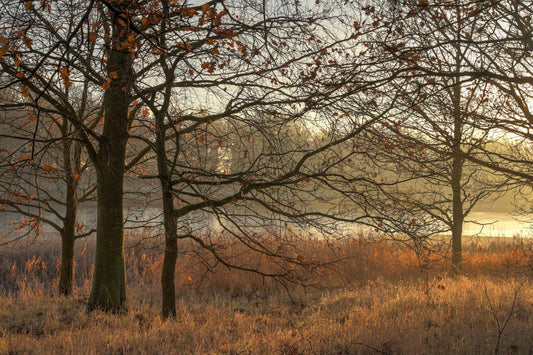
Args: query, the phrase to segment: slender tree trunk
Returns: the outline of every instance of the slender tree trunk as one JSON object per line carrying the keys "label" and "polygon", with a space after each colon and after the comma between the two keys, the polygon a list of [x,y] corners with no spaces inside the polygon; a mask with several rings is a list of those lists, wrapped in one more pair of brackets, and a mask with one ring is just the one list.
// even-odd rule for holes
{"label": "slender tree trunk", "polygon": [[60,277],[58,290],[60,294],[67,296],[72,293],[73,286],[74,264],[73,258],[74,252],[74,239],[71,235],[63,234],[62,239],[62,255],[60,267]]}
{"label": "slender tree trunk", "polygon": [[[166,60],[166,56],[163,52],[160,58],[162,63],[161,67],[165,75],[166,85],[163,102],[159,110],[154,107],[156,134],[156,152],[158,168],[158,172],[162,190],[163,206],[163,213],[165,233],[165,247],[163,267],[161,276],[162,292],[162,318],[172,318],[176,317],[175,286],[175,270],[178,252],[176,215],[174,209],[172,185],[171,183],[173,167],[169,167],[166,146],[166,133],[165,116],[168,110],[172,93],[172,84],[174,81],[174,68],[170,69]],[[167,29],[167,23],[163,21],[161,27],[160,43],[164,49],[167,47],[166,35]],[[169,0],[162,0],[163,12],[165,18],[169,18]]]}
{"label": "slender tree trunk", "polygon": [[454,163],[452,170],[452,177],[451,181],[452,187],[452,207],[453,209],[452,214],[453,218],[451,231],[452,233],[452,274],[458,274],[461,272],[462,254],[462,234],[464,218],[462,196],[461,179],[463,162],[461,158],[456,157]]}
{"label": "slender tree trunk", "polygon": [[[462,194],[462,173],[464,162],[464,158],[462,148],[462,139],[464,118],[461,107],[461,79],[459,76],[454,79],[455,81],[452,92],[454,129],[453,135],[451,183],[452,191],[452,216],[453,218],[451,231],[452,235],[452,274],[459,274],[461,271],[462,255],[462,235],[464,216]],[[461,74],[461,47],[458,41],[456,45],[455,72]],[[457,15],[457,25],[458,23],[457,37],[459,40],[461,32],[461,24],[460,7],[456,5]]]}
{"label": "slender tree trunk", "polygon": [[172,318],[176,317],[175,286],[175,269],[178,252],[176,232],[176,226],[174,217],[164,210],[165,230],[165,247],[164,260],[161,279],[162,287],[162,314],[163,318]]}
{"label": "slender tree trunk", "polygon": [[[90,298],[87,306],[88,310],[99,309],[110,311],[116,311],[121,309],[126,298],[126,286],[123,235],[123,192],[125,161],[125,153],[128,136],[128,109],[131,98],[133,75],[133,56],[130,50],[130,46],[125,45],[130,31],[125,21],[115,16],[113,21],[112,48],[108,50],[108,59],[107,66],[109,86],[105,93],[104,100],[105,117],[102,137],[98,154],[96,167],[97,175],[97,241],[94,277]],[[126,5],[120,2],[115,4],[119,8]]]}
{"label": "slender tree trunk", "polygon": [[175,267],[178,253],[177,240],[177,230],[176,219],[174,215],[174,210],[172,189],[171,182],[171,175],[168,164],[165,143],[164,112],[159,112],[156,116],[156,151],[158,166],[158,172],[162,189],[163,205],[163,213],[165,233],[165,249],[163,266],[161,278],[162,290],[162,314],[163,318],[170,318],[176,317],[175,292]]}
{"label": "slender tree trunk", "polygon": [[[64,178],[66,183],[66,193],[65,216],[63,220],[63,230],[61,234],[62,240],[62,255],[60,267],[60,277],[58,289],[59,293],[66,296],[72,294],[74,275],[74,248],[76,225],[76,218],[78,201],[77,194],[78,183],[75,175],[79,174],[80,166],[80,149],[78,145],[72,152],[72,142],[69,140],[64,140],[62,144]],[[65,118],[61,127],[64,138],[69,134],[70,122]]]}
{"label": "slender tree trunk", "polygon": [[452,164],[451,177],[452,199],[452,224],[451,228],[452,238],[452,274],[458,274],[461,272],[462,255],[462,234],[464,218],[462,191],[462,173],[464,162],[464,158],[461,145],[462,140],[463,118],[460,105],[461,101],[461,88],[460,84],[456,83],[453,89],[453,95],[454,135],[452,151]]}
{"label": "slender tree trunk", "polygon": [[451,228],[452,238],[452,274],[458,274],[461,272],[462,252],[462,233],[464,217],[462,194],[462,172],[464,163],[464,159],[461,144],[462,140],[463,118],[460,105],[461,101],[461,88],[460,84],[456,83],[453,89],[453,95],[454,135],[452,151],[452,164],[451,177],[452,199],[452,224]]}
{"label": "slender tree trunk", "polygon": [[63,222],[62,245],[62,255],[60,269],[59,293],[65,295],[72,294],[74,269],[74,252],[76,212],[77,212],[76,187],[67,182],[66,214]]}

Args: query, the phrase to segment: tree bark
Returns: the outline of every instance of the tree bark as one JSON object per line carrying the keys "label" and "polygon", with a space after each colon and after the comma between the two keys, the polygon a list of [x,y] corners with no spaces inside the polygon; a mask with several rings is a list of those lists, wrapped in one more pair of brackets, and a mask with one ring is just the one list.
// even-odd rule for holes
{"label": "tree bark", "polygon": [[63,224],[62,243],[62,255],[60,269],[59,293],[66,296],[71,294],[73,289],[74,271],[74,249],[77,205],[76,194],[76,187],[74,182],[70,181],[70,177],[67,177],[66,213]]}
{"label": "tree bark", "polygon": [[[97,239],[94,277],[90,298],[87,306],[88,310],[101,309],[108,311],[117,311],[121,309],[126,299],[126,286],[123,231],[123,190],[125,167],[125,154],[128,137],[128,110],[131,97],[133,74],[133,56],[131,47],[127,45],[127,40],[130,33],[127,22],[115,15],[113,22],[112,46],[108,51],[107,71],[109,84],[104,97],[104,125],[98,153],[96,166],[97,176]],[[119,8],[125,5],[120,2],[115,5]]]}
{"label": "tree bark", "polygon": [[[175,286],[175,268],[178,254],[177,239],[175,234],[171,235],[171,230],[165,229],[165,247],[164,260],[161,279],[162,287],[162,317],[166,319],[169,318],[176,318]],[[173,217],[169,217],[173,220],[169,223],[175,224]],[[167,224],[167,217],[164,216],[165,224]],[[165,215],[168,213],[164,212]]]}
{"label": "tree bark", "polygon": [[461,86],[457,82],[454,87],[453,99],[454,121],[454,135],[452,151],[452,164],[451,177],[452,199],[452,224],[451,228],[452,238],[452,274],[458,274],[461,272],[462,252],[462,235],[464,216],[462,194],[462,174],[464,162],[464,158],[461,145],[462,140],[463,120],[460,104]]}
{"label": "tree bark", "polygon": [[455,160],[452,169],[452,177],[451,181],[452,187],[452,207],[453,209],[452,214],[453,218],[451,231],[452,233],[452,274],[458,274],[461,272],[462,254],[462,234],[464,218],[462,198],[461,178],[463,161],[462,158],[455,156]]}
{"label": "tree bark", "polygon": [[[464,158],[462,149],[464,116],[461,107],[461,78],[458,76],[455,80],[452,93],[453,109],[454,130],[453,135],[451,183],[452,193],[452,224],[451,228],[452,236],[452,260],[451,264],[452,270],[452,274],[456,275],[461,272],[462,254],[462,235],[464,216],[462,194],[462,174],[464,162]],[[461,74],[461,47],[459,43],[454,46],[456,47],[455,70],[457,74]],[[456,5],[458,30],[457,31],[457,38],[460,38],[461,32],[461,25],[460,8]]]}
{"label": "tree bark", "polygon": [[[60,278],[58,288],[58,292],[63,295],[67,296],[71,294],[73,289],[74,271],[74,248],[76,228],[76,219],[78,203],[77,188],[78,190],[78,183],[76,174],[80,174],[80,146],[72,147],[72,141],[68,140],[63,140],[62,145],[64,177],[66,184],[65,216],[63,219],[63,229],[61,234],[62,242],[62,255],[60,267]],[[68,136],[71,124],[68,119],[64,118],[61,129],[64,137]]]}
{"label": "tree bark", "polygon": [[107,311],[117,311],[121,309],[126,298],[125,281],[125,267],[123,237],[123,202],[122,198],[123,178],[123,173],[119,171],[121,167],[114,168],[115,163],[98,167],[97,186],[98,201],[97,206],[97,233],[95,267],[92,288],[87,310],[101,309]]}
{"label": "tree bark", "polygon": [[60,277],[58,289],[59,294],[66,296],[71,295],[73,288],[74,262],[73,258],[74,250],[74,239],[71,235],[63,234],[62,239],[62,255],[60,267]]}
{"label": "tree bark", "polygon": [[162,190],[163,204],[163,213],[165,233],[165,244],[164,259],[161,278],[162,290],[162,318],[176,318],[175,291],[175,267],[178,253],[177,240],[177,230],[176,219],[174,215],[174,208],[171,181],[171,175],[167,160],[167,154],[165,144],[164,112],[160,112],[156,117],[156,150],[158,166],[158,172]]}
{"label": "tree bark", "polygon": [[[165,118],[170,104],[170,100],[174,79],[174,69],[169,69],[166,56],[162,53],[160,58],[167,85],[166,85],[162,104],[159,110],[153,105],[153,111],[155,116],[156,140],[155,145],[158,168],[158,173],[162,191],[164,227],[165,231],[165,248],[163,265],[161,278],[162,292],[162,318],[176,318],[175,285],[175,269],[178,255],[177,230],[176,218],[174,211],[174,203],[172,187],[172,170],[174,167],[169,166],[167,155],[166,142],[166,132],[168,128],[165,124]],[[164,49],[167,47],[166,36],[167,28],[167,24],[164,20],[161,25],[161,29],[160,42]],[[163,11],[165,18],[169,17],[169,4],[168,0],[162,0]],[[177,148],[179,152],[179,145]]]}

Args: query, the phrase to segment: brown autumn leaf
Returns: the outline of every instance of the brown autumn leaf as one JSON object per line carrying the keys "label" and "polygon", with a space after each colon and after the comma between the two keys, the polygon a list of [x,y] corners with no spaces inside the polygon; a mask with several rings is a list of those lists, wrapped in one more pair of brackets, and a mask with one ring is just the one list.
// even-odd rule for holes
{"label": "brown autumn leaf", "polygon": [[64,84],[67,88],[73,85],[69,78],[70,77],[70,73],[68,67],[64,66],[59,69],[59,70],[62,81],[63,79]]}
{"label": "brown autumn leaf", "polygon": [[29,50],[30,48],[31,50],[31,48],[33,41],[29,38],[25,36],[23,38],[23,42]]}
{"label": "brown autumn leaf", "polygon": [[107,78],[105,82],[100,86],[105,90],[109,89],[111,81],[111,78]]}
{"label": "brown autumn leaf", "polygon": [[88,35],[88,39],[90,43],[95,44],[96,42],[97,37],[97,33],[93,31],[90,31]]}
{"label": "brown autumn leaf", "polygon": [[25,86],[22,86],[20,90],[21,93],[23,97],[28,98],[30,97],[29,89]]}

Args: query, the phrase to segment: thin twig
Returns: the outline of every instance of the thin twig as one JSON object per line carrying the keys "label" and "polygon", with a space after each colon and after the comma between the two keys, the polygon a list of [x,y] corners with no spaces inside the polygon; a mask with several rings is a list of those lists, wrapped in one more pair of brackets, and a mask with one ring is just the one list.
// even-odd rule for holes
{"label": "thin twig", "polygon": [[484,285],[484,292],[489,304],[490,311],[494,319],[495,319],[498,330],[498,335],[494,350],[494,354],[496,355],[500,353],[500,349],[501,339],[504,331],[509,323],[510,319],[514,314],[519,292],[521,287],[517,287],[514,292],[513,302],[512,303],[511,308],[506,317],[502,325],[499,319],[493,306],[489,296],[488,295],[486,285]]}

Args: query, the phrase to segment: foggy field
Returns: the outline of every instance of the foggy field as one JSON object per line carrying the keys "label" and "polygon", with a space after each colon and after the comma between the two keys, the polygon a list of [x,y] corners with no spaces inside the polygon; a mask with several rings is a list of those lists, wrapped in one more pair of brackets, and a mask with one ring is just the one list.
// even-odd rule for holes
{"label": "foggy field", "polygon": [[[94,247],[80,245],[75,254],[76,274],[74,297],[56,296],[58,248],[50,243],[0,248],[0,354],[84,353],[105,354],[327,354],[430,353],[455,354],[494,353],[497,346],[500,353],[527,354],[533,352],[533,286],[531,282],[531,245],[524,240],[509,238],[476,238],[464,240],[464,276],[449,278],[447,260],[431,253],[422,269],[414,252],[396,243],[358,239],[327,244],[300,240],[298,250],[314,249],[313,257],[326,257],[338,252],[341,260],[335,265],[317,270],[299,270],[297,279],[313,285],[304,287],[288,284],[287,289],[272,280],[218,266],[209,273],[189,246],[183,244],[180,249],[189,253],[180,255],[177,265],[177,318],[163,321],[160,316],[161,287],[159,281],[162,259],[157,246],[130,242],[126,252],[129,297],[126,311],[117,315],[96,311],[89,314],[85,311],[93,269]],[[239,260],[245,264],[258,262],[241,255]]]}

